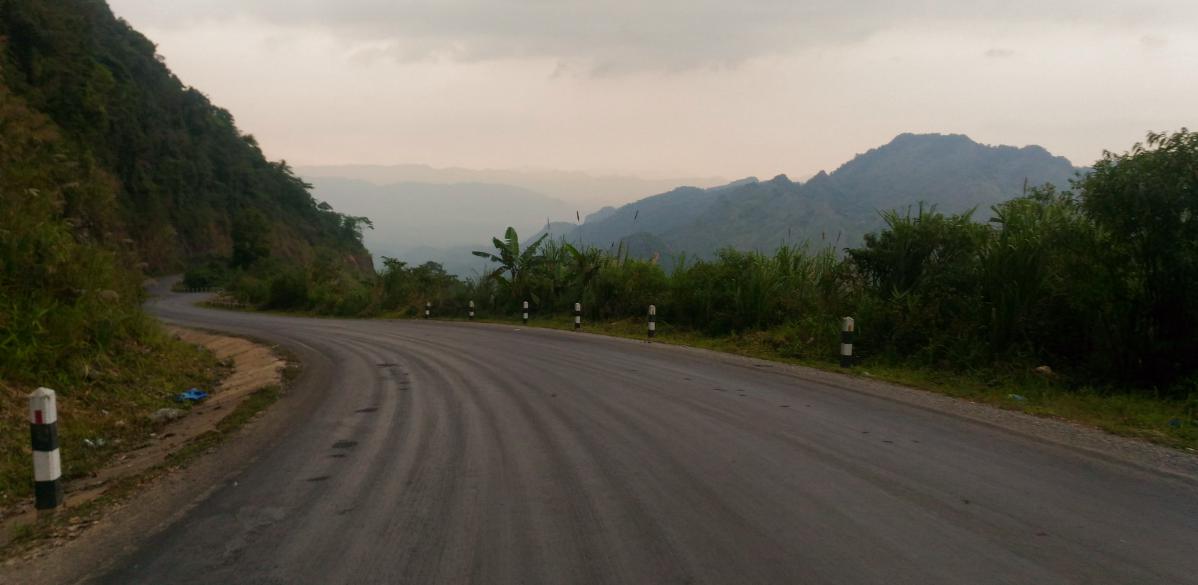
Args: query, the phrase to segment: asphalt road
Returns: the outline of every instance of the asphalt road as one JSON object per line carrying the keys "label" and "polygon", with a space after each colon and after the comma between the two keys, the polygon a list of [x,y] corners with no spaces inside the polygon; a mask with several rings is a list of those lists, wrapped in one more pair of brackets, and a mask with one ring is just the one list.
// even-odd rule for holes
{"label": "asphalt road", "polygon": [[915,584],[1198,583],[1198,488],[1193,484],[914,405],[833,385],[733,357],[581,334],[462,323],[324,320],[212,311],[190,306],[194,298],[176,295],[157,301],[150,309],[166,321],[252,335],[288,345],[305,361],[306,372],[288,399],[310,405],[255,463],[97,580],[106,584],[493,584],[690,583]]}

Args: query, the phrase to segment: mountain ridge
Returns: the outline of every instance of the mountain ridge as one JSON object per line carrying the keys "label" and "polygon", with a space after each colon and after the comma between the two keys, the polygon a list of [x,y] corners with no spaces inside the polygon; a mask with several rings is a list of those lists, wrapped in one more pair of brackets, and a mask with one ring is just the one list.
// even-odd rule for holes
{"label": "mountain ridge", "polygon": [[838,249],[859,244],[864,234],[882,227],[881,211],[907,208],[924,202],[950,214],[982,209],[1019,195],[1028,187],[1050,183],[1063,188],[1083,169],[1037,145],[1020,147],[983,145],[962,134],[926,134],[902,133],[888,143],[861,153],[830,172],[821,171],[805,182],[795,182],[782,173],[764,182],[752,177],[708,189],[681,187],[621,206],[560,236],[567,241],[609,248],[640,232],[659,237],[663,248],[651,252],[667,256],[685,253],[692,256],[709,257],[722,247],[767,250],[782,244],[830,245]]}

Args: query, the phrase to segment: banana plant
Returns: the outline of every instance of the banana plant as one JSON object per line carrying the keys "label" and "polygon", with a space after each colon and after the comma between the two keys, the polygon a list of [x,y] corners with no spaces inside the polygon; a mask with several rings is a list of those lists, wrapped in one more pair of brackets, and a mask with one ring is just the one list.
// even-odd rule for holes
{"label": "banana plant", "polygon": [[[517,232],[513,227],[508,227],[505,233],[504,239],[492,238],[496,253],[481,251],[472,251],[473,255],[487,259],[500,265],[486,276],[494,280],[514,295],[527,292],[532,294],[526,280],[541,263],[543,259],[537,252],[548,234],[544,234],[539,238],[522,250]],[[533,302],[539,302],[538,298],[533,298]]]}

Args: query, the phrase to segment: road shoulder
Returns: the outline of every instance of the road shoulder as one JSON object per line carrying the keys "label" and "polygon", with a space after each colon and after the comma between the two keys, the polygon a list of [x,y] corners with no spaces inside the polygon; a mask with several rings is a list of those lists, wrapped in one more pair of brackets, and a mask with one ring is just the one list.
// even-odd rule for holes
{"label": "road shoulder", "polygon": [[282,416],[274,413],[285,408],[263,409],[286,391],[297,365],[275,347],[240,337],[169,325],[168,331],[183,341],[202,346],[230,365],[229,373],[206,400],[156,433],[152,442],[129,451],[91,477],[81,479],[67,485],[67,507],[57,512],[51,520],[38,521],[32,508],[17,512],[4,522],[4,564],[0,568],[0,581],[32,585],[76,582],[98,571],[148,536],[168,524],[222,483],[221,479],[243,468],[268,443]]}

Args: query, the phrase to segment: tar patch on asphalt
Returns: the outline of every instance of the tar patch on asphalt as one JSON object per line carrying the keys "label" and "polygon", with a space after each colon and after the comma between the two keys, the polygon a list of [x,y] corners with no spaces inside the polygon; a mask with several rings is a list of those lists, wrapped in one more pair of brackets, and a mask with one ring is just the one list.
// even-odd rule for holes
{"label": "tar patch on asphalt", "polygon": [[312,482],[319,482],[326,481],[332,477],[328,475],[324,475],[322,476],[318,476],[309,478],[305,481]]}
{"label": "tar patch on asphalt", "polygon": [[378,411],[378,407],[365,407],[367,408],[362,408],[355,411],[357,413],[371,413],[376,412]]}
{"label": "tar patch on asphalt", "polygon": [[332,446],[332,448],[337,449],[349,449],[354,447],[359,443],[356,441],[345,440],[341,440],[336,442]]}

